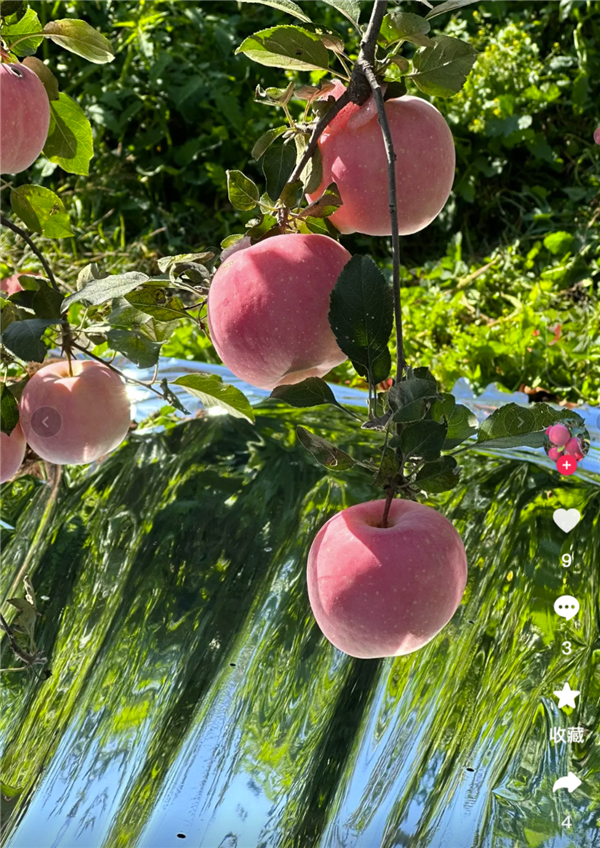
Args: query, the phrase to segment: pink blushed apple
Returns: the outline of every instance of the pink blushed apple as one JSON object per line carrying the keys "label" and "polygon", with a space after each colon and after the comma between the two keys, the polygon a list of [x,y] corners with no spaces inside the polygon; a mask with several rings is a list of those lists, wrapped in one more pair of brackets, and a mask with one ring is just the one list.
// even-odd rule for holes
{"label": "pink blushed apple", "polygon": [[308,557],[307,574],[309,600],[316,620],[324,635],[335,647],[356,658],[373,658],[404,655],[417,650],[432,640],[451,619],[459,605],[465,589],[467,577],[467,559],[461,537],[449,520],[433,508],[411,501],[395,499],[391,505],[387,528],[381,526],[384,507],[383,499],[353,505],[333,516],[320,530],[314,540]]}
{"label": "pink blushed apple", "polygon": [[208,320],[212,342],[223,362],[237,377],[259,388],[270,390],[279,385],[297,383],[309,377],[322,377],[346,358],[338,346],[328,321],[330,294],[342,269],[351,257],[347,250],[331,238],[316,234],[287,234],[269,238],[229,256],[218,269],[211,284],[208,299]]}
{"label": "pink blushed apple", "polygon": [[94,461],[117,447],[127,435],[131,419],[129,402],[124,381],[119,375],[105,365],[94,361],[73,360],[71,376],[68,362],[63,360],[43,367],[29,380],[23,391],[20,404],[20,420],[27,442],[40,457],[55,464],[84,464]]}
{"label": "pink blushed apple", "polygon": [[[382,237],[391,234],[388,192],[387,161],[374,98],[370,97],[364,105],[349,104],[336,116],[320,137],[319,142],[323,166],[323,176],[319,188],[308,197],[312,201],[318,199],[329,184],[336,183],[344,203],[329,219],[343,234],[356,232]],[[406,235],[420,231],[436,218],[448,199],[455,175],[455,146],[450,128],[437,108],[422,98],[406,95],[388,100],[385,105],[396,156],[395,172],[397,185],[399,234]],[[332,94],[337,99],[344,91],[344,86],[336,80]]]}
{"label": "pink blushed apple", "polygon": [[0,435],[0,483],[4,483],[12,478],[21,466],[25,454],[26,446],[26,441],[20,424],[17,424],[9,435],[3,432]]}
{"label": "pink blushed apple", "polygon": [[47,139],[50,120],[50,103],[44,86],[37,75],[22,63],[0,63],[0,173],[16,174],[30,167],[40,154]]}
{"label": "pink blushed apple", "polygon": [[568,455],[573,456],[579,463],[583,458],[582,445],[580,439],[576,437],[571,437],[565,445],[564,449],[564,453]]}
{"label": "pink blushed apple", "polygon": [[564,425],[559,423],[551,426],[547,432],[550,442],[555,446],[560,447],[564,447],[571,437],[570,430]]}

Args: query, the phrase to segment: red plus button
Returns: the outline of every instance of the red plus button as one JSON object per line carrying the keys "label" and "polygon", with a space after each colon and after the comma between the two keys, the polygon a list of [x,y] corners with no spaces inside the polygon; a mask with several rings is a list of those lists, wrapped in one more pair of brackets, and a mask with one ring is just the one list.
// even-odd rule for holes
{"label": "red plus button", "polygon": [[573,474],[577,469],[577,462],[573,456],[567,455],[562,455],[557,461],[556,465],[558,470],[560,474],[567,476]]}

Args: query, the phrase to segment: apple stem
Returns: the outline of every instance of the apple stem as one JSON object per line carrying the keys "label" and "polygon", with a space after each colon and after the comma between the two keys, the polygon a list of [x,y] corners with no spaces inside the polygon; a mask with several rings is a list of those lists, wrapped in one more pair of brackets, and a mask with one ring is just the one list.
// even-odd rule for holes
{"label": "apple stem", "polygon": [[391,505],[396,493],[394,487],[391,486],[386,489],[386,497],[384,511],[382,519],[381,528],[388,528],[388,518]]}

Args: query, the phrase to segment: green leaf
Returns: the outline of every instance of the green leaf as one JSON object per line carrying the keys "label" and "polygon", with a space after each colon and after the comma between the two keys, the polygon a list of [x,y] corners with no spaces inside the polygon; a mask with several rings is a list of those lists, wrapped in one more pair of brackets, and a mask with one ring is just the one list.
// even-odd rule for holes
{"label": "green leaf", "polygon": [[61,310],[63,299],[62,294],[49,285],[44,281],[40,281],[38,290],[35,293],[32,300],[32,306],[35,313],[36,317],[44,319],[61,319]]}
{"label": "green leaf", "polygon": [[89,282],[98,279],[102,279],[103,275],[100,271],[97,263],[93,262],[85,266],[78,274],[76,284],[77,289],[79,290]]}
{"label": "green leaf", "polygon": [[279,198],[284,187],[287,183],[296,163],[296,156],[293,146],[284,144],[269,148],[265,154],[262,166],[266,181],[267,192],[270,197],[276,200]]}
{"label": "green leaf", "polygon": [[570,251],[574,240],[574,236],[571,233],[563,231],[557,231],[546,236],[543,241],[544,246],[554,255],[558,255],[562,256]]}
{"label": "green leaf", "polygon": [[124,298],[114,298],[112,305],[112,309],[106,320],[110,325],[126,328],[131,328],[150,322],[150,315],[140,311],[134,307]]}
{"label": "green leaf", "polygon": [[270,87],[264,90],[258,84],[255,91],[255,101],[264,105],[284,106],[289,102],[294,94],[294,83],[292,80],[285,89],[281,89],[274,87]]}
{"label": "green leaf", "polygon": [[405,422],[420,420],[431,407],[433,403],[439,396],[435,379],[426,379],[414,376],[415,372],[411,371],[406,379],[395,383],[388,392],[388,399],[391,409],[395,412],[394,421]]}
{"label": "green leaf", "polygon": [[453,488],[459,483],[460,477],[460,469],[455,458],[450,456],[443,456],[433,461],[426,463],[420,470],[416,476],[415,483],[423,490],[429,493],[439,493],[447,491]]}
{"label": "green leaf", "polygon": [[297,436],[302,445],[308,450],[319,463],[329,469],[334,469],[337,471],[344,471],[353,467],[356,463],[354,459],[348,454],[321,437],[314,434],[300,425],[296,429]]}
{"label": "green leaf", "polygon": [[387,346],[393,324],[393,296],[391,287],[378,267],[370,257],[356,255],[350,259],[341,271],[330,298],[329,322],[341,350],[349,357],[358,373],[373,384],[377,384],[388,377],[391,367],[391,357]]}
{"label": "green leaf", "polygon": [[547,427],[561,420],[572,418],[583,420],[570,410],[556,410],[544,403],[533,404],[529,407],[524,407],[511,402],[496,410],[486,419],[482,423],[479,429],[477,444],[487,447],[507,448],[520,446],[539,447],[544,445],[544,432]]}
{"label": "green leaf", "polygon": [[89,163],[93,155],[93,138],[91,125],[81,107],[64,92],[60,92],[58,100],[50,103],[51,118],[48,136],[43,151],[44,155],[51,161],[58,164],[69,173],[84,175],[89,174]]}
{"label": "green leaf", "polygon": [[384,488],[392,484],[401,470],[400,464],[395,451],[390,448],[385,448],[378,470],[374,477],[373,484],[378,488]]}
{"label": "green leaf", "polygon": [[7,386],[3,382],[0,392],[1,432],[5,433],[9,435],[17,424],[19,420],[19,410],[17,402],[14,396]]}
{"label": "green leaf", "polygon": [[2,344],[23,361],[43,362],[47,352],[47,348],[41,338],[46,329],[53,324],[62,323],[57,319],[45,319],[36,318],[18,321],[14,321],[7,326],[3,333]]}
{"label": "green leaf", "polygon": [[408,424],[403,427],[399,440],[399,444],[405,458],[421,458],[427,461],[432,461],[438,458],[443,447],[447,431],[447,425],[433,420],[425,420]]}
{"label": "green leaf", "polygon": [[19,13],[22,9],[23,4],[23,0],[0,0],[0,14],[3,18],[7,18],[13,15]]}
{"label": "green leaf", "polygon": [[239,170],[227,170],[227,183],[228,197],[230,202],[234,208],[244,211],[249,211],[253,209],[258,205],[259,197],[259,190],[253,181],[247,177]]}
{"label": "green leaf", "polygon": [[26,225],[33,232],[41,234],[49,238],[65,238],[73,235],[71,224],[62,200],[51,190],[37,185],[22,185],[15,189],[11,189],[10,200],[13,211]]}
{"label": "green leaf", "polygon": [[156,287],[144,287],[126,295],[124,299],[134,307],[161,322],[179,319],[187,317],[182,301],[176,297],[171,297],[164,292],[164,290]]}
{"label": "green leaf", "polygon": [[474,3],[479,2],[479,0],[446,0],[446,1],[435,7],[426,15],[427,19],[431,19],[441,14],[454,11],[458,9]]}
{"label": "green leaf", "polygon": [[131,329],[115,328],[108,331],[107,338],[109,346],[129,359],[140,368],[147,368],[155,366],[158,361],[162,343],[153,341],[143,332],[139,328]]}
{"label": "green leaf", "polygon": [[198,253],[182,254],[163,257],[157,260],[158,267],[162,273],[168,273],[172,277],[175,270],[176,276],[179,276],[178,268],[189,263],[199,264],[205,266],[215,258],[215,254],[211,251],[203,251]]}
{"label": "green leaf", "polygon": [[[303,182],[305,186],[305,193],[310,194],[317,190],[323,180],[322,156],[318,146],[300,175],[300,178]],[[308,136],[304,134],[297,134],[294,139],[297,152],[297,157],[296,162],[300,161],[308,144]]]}
{"label": "green leaf", "polygon": [[258,161],[276,139],[290,128],[288,125],[283,125],[266,131],[257,141],[254,145],[251,154],[254,160]]}
{"label": "green leaf", "polygon": [[430,30],[430,24],[426,19],[416,14],[398,11],[394,11],[386,15],[383,20],[380,35],[385,43],[390,44],[400,41],[408,41],[419,46],[433,46],[434,41],[426,35]]}
{"label": "green leaf", "polygon": [[16,631],[26,634],[32,644],[34,641],[34,632],[38,614],[36,608],[31,602],[24,598],[11,598],[7,601],[18,609],[19,613],[16,618],[12,626]]}
{"label": "green leaf", "polygon": [[314,407],[323,404],[331,404],[343,409],[336,399],[330,387],[323,379],[315,377],[310,377],[297,384],[289,385],[282,385],[275,388],[269,397],[280,400],[292,406],[300,408]]}
{"label": "green leaf", "polygon": [[37,14],[33,9],[29,7],[21,19],[11,24],[4,24],[2,28],[2,38],[12,52],[19,57],[28,56],[34,54],[44,39],[43,36],[34,35],[21,41],[12,49],[11,44],[16,41],[23,35],[42,31],[41,23]]}
{"label": "green leaf", "polygon": [[342,204],[342,199],[336,184],[332,182],[325,190],[319,199],[310,204],[301,211],[300,218],[326,218],[335,212]]}
{"label": "green leaf", "polygon": [[307,16],[299,6],[291,0],[241,0],[241,2],[248,3],[259,3],[263,5],[269,6],[292,15],[302,21],[307,23],[311,23],[311,19]]}
{"label": "green leaf", "polygon": [[415,70],[410,76],[418,87],[425,93],[433,96],[450,97],[462,89],[477,57],[477,52],[471,44],[445,35],[433,37],[434,46],[424,48],[418,51],[413,58],[413,63]]}
{"label": "green leaf", "polygon": [[246,237],[244,233],[234,233],[231,234],[221,241],[220,246],[223,251],[224,251],[235,244],[242,239]]}
{"label": "green leaf", "polygon": [[257,63],[268,66],[283,68],[287,70],[312,70],[329,69],[329,53],[318,36],[300,27],[285,25],[262,30],[245,39],[237,50],[235,54],[243,53]]}
{"label": "green leaf", "polygon": [[23,64],[35,73],[43,84],[50,101],[54,101],[59,99],[59,94],[58,81],[48,66],[41,60],[34,56],[30,56],[24,59]]}
{"label": "green leaf", "polygon": [[100,64],[111,62],[116,58],[109,40],[83,20],[73,19],[51,21],[46,24],[43,30],[55,43],[69,51],[84,58],[93,63]]}
{"label": "green leaf", "polygon": [[225,410],[234,417],[243,418],[254,424],[255,418],[253,409],[245,395],[235,387],[224,383],[218,375],[208,375],[194,374],[192,375],[185,375],[175,380],[173,384],[182,386],[188,392],[199,399],[206,408],[217,407]]}
{"label": "green leaf", "polygon": [[361,11],[361,6],[359,0],[324,0],[327,4],[333,7],[348,19],[359,30],[359,22]]}
{"label": "green leaf", "polygon": [[128,272],[118,275],[114,275],[92,280],[81,289],[65,299],[63,305],[63,311],[75,302],[83,301],[93,305],[99,305],[117,297],[122,297],[149,280],[148,276],[140,272]]}
{"label": "green leaf", "polygon": [[475,415],[465,406],[461,404],[458,404],[453,406],[447,419],[448,423],[448,432],[443,446],[443,450],[451,450],[476,433],[479,427],[478,421]]}

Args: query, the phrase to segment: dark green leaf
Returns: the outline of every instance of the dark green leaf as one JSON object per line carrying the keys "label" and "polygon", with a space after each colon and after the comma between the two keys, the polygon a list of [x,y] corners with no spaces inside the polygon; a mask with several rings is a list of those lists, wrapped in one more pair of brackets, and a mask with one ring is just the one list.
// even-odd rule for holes
{"label": "dark green leaf", "polygon": [[23,59],[23,64],[31,70],[38,76],[45,88],[50,101],[54,101],[59,99],[59,94],[58,81],[48,66],[34,55]]}
{"label": "dark green leaf", "polygon": [[150,321],[150,315],[140,311],[134,307],[124,298],[114,298],[112,305],[112,310],[107,319],[108,323],[114,326],[129,328],[135,327],[146,323]]}
{"label": "dark green leaf", "polygon": [[80,56],[95,64],[102,64],[114,61],[114,52],[110,43],[105,37],[83,20],[70,19],[51,21],[45,25],[43,32],[49,35],[50,39],[67,50]]}
{"label": "dark green leaf", "polygon": [[477,444],[487,447],[507,448],[520,446],[541,447],[544,443],[544,430],[553,423],[575,416],[570,410],[556,410],[544,403],[533,404],[529,407],[525,407],[512,403],[503,406],[493,412],[480,426],[478,435]]}
{"label": "dark green leaf", "polygon": [[229,200],[233,207],[245,212],[253,209],[257,206],[259,199],[259,192],[257,187],[253,181],[247,177],[239,170],[229,170],[227,173],[227,187]]}
{"label": "dark green leaf", "polygon": [[447,431],[447,425],[442,423],[430,420],[426,420],[408,424],[404,426],[400,436],[400,446],[405,458],[421,458],[427,461],[432,461],[438,458],[443,447]]}
{"label": "dark green leaf", "polygon": [[161,347],[161,343],[153,341],[139,329],[131,329],[115,328],[108,331],[107,340],[110,347],[114,350],[124,355],[140,368],[147,368],[155,366],[158,361]]}
{"label": "dark green leaf", "polygon": [[48,189],[37,185],[22,185],[15,189],[11,189],[10,200],[13,211],[26,225],[31,231],[45,236],[49,238],[62,238],[72,236],[73,232],[69,218],[62,201],[55,193]]}
{"label": "dark green leaf", "polygon": [[[411,371],[406,379],[395,383],[388,392],[388,400],[391,408],[397,414],[410,407],[419,401],[427,402],[426,406],[421,407],[425,411],[430,408],[434,400],[439,397],[436,381],[415,376],[415,371]],[[415,419],[394,416],[394,420],[400,421],[415,420]],[[414,414],[418,412],[419,407],[417,406],[406,414]]]}
{"label": "dark green leaf", "polygon": [[0,391],[1,431],[9,435],[17,424],[19,420],[19,411],[17,402],[14,396],[7,386],[3,383]]}
{"label": "dark green leaf", "polygon": [[436,6],[425,16],[430,19],[447,12],[451,12],[471,4],[478,2],[478,0],[447,0]]}
{"label": "dark green leaf", "polygon": [[58,163],[66,172],[84,175],[89,174],[89,163],[93,155],[93,137],[90,123],[80,106],[63,92],[60,92],[58,100],[50,103],[51,113],[51,118],[48,136],[43,151],[44,155],[53,162]]}
{"label": "dark green leaf", "polygon": [[22,11],[23,0],[0,0],[0,14],[3,18],[7,18]]}
{"label": "dark green leaf", "polygon": [[408,41],[419,46],[431,46],[435,43],[426,35],[430,30],[430,24],[426,19],[416,14],[399,11],[395,11],[385,15],[381,29],[380,36],[384,43],[391,44],[400,41]]}
{"label": "dark green leaf", "polygon": [[393,324],[393,296],[391,287],[378,267],[370,257],[357,255],[352,257],[341,271],[330,298],[329,322],[341,350],[349,357],[358,373],[376,385],[388,377],[391,367],[391,357],[387,346]]}
{"label": "dark green leaf", "polygon": [[418,87],[427,94],[435,96],[449,97],[461,90],[473,66],[477,56],[477,52],[471,44],[444,35],[434,37],[434,46],[424,48],[418,51],[413,58],[413,63],[415,70],[410,76]]}
{"label": "dark green leaf", "polygon": [[61,319],[61,310],[63,299],[62,294],[50,286],[44,281],[40,281],[38,290],[34,294],[32,300],[32,307],[35,313],[36,317],[44,319]]}
{"label": "dark green leaf", "polygon": [[348,19],[358,30],[361,10],[360,0],[324,0],[327,4],[333,7]]}
{"label": "dark green leaf", "polygon": [[127,272],[120,275],[115,275],[93,280],[86,284],[83,288],[66,298],[63,304],[63,310],[68,308],[74,302],[83,301],[96,306],[117,297],[122,297],[141,285],[149,279],[147,275],[140,272]]}
{"label": "dark green leaf", "polygon": [[437,382],[434,376],[429,369],[425,366],[421,366],[413,369],[409,369],[409,373],[413,376],[419,379],[426,380],[433,383],[437,386]]}
{"label": "dark green leaf", "polygon": [[477,432],[479,426],[476,416],[464,405],[459,404],[453,406],[448,419],[448,430],[446,439],[443,448],[445,450],[451,450]]}
{"label": "dark green leaf", "polygon": [[452,489],[459,483],[460,475],[460,471],[456,459],[450,456],[443,456],[431,462],[426,463],[420,470],[416,476],[415,483],[423,490],[429,493],[440,493]]}
{"label": "dark green leaf", "polygon": [[342,200],[338,189],[336,183],[331,183],[320,197],[301,211],[300,216],[303,218],[326,218],[335,212],[342,204]]}
{"label": "dark green leaf", "polygon": [[254,160],[259,160],[274,141],[290,128],[287,124],[279,127],[273,128],[265,132],[256,142],[253,147],[251,154]]}
{"label": "dark green leaf", "polygon": [[47,348],[41,338],[47,328],[54,324],[61,323],[56,319],[45,319],[35,318],[19,321],[14,321],[7,326],[3,333],[2,342],[4,346],[21,359],[25,361],[42,362],[47,354]]}
{"label": "dark green leaf", "polygon": [[181,386],[200,400],[206,408],[220,407],[234,417],[243,418],[254,424],[255,418],[254,411],[245,395],[235,387],[224,383],[218,375],[194,374],[192,375],[185,375],[175,380],[173,384]]}
{"label": "dark green leaf", "polygon": [[258,240],[277,225],[277,220],[273,215],[267,214],[258,219],[253,219],[258,223],[254,223],[247,231],[247,235],[254,241]]}
{"label": "dark green leaf", "polygon": [[404,405],[394,414],[393,419],[396,422],[407,423],[422,420],[430,409],[433,402],[431,398],[426,399],[422,398],[417,399]]}
{"label": "dark green leaf", "polygon": [[165,293],[162,289],[155,287],[144,287],[126,295],[124,299],[137,309],[147,314],[161,322],[170,321],[187,317],[182,301],[176,297],[171,297]]}
{"label": "dark green leaf", "polygon": [[385,448],[378,471],[375,475],[373,483],[377,488],[384,488],[392,484],[400,471],[400,465],[397,457],[395,451],[390,448]]}
{"label": "dark green leaf", "polygon": [[331,404],[343,408],[337,401],[330,387],[323,379],[315,377],[310,377],[299,383],[291,385],[284,385],[276,387],[271,393],[270,397],[276,399],[280,400],[292,406],[300,408],[312,407],[324,404]]}
{"label": "dark green leaf", "polygon": [[259,3],[263,5],[270,6],[280,11],[287,12],[300,20],[307,23],[311,23],[311,20],[296,3],[292,2],[292,0],[241,0],[241,2],[250,3]]}
{"label": "dark green leaf", "polygon": [[296,157],[294,149],[290,144],[285,144],[269,148],[264,156],[262,166],[266,181],[267,192],[270,197],[276,200],[278,199],[294,168],[296,161]]}
{"label": "dark green leaf", "polygon": [[329,69],[329,54],[319,37],[301,27],[285,25],[274,27],[260,31],[245,39],[237,50],[235,54],[243,53],[256,62],[263,65],[283,68],[287,70],[310,70]]}
{"label": "dark green leaf", "polygon": [[281,202],[288,208],[294,208],[298,206],[301,201],[304,187],[301,180],[296,180],[291,183],[286,183],[280,195]]}
{"label": "dark green leaf", "polygon": [[449,422],[456,404],[454,396],[449,393],[441,393],[438,400],[435,400],[431,408],[431,419],[438,421],[443,421],[444,419]]}
{"label": "dark green leaf", "polygon": [[302,445],[308,450],[319,463],[329,469],[334,469],[337,471],[343,471],[353,467],[356,463],[354,459],[348,454],[321,437],[314,434],[301,426],[296,427],[297,436]]}

